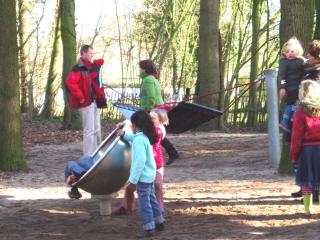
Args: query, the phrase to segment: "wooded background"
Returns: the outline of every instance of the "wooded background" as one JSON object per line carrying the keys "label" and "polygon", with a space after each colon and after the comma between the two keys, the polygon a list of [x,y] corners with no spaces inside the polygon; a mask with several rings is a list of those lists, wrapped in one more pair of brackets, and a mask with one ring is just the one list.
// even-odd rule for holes
{"label": "wooded background", "polygon": [[[125,89],[139,87],[138,70],[138,61],[144,59],[153,59],[159,68],[161,83],[165,100],[171,100],[182,91],[185,99],[225,111],[225,115],[202,126],[206,130],[240,127],[253,128],[266,128],[266,96],[264,83],[261,77],[264,70],[278,65],[281,45],[291,37],[296,36],[305,48],[311,40],[320,38],[320,3],[316,0],[159,0],[143,0],[137,9],[123,15],[119,4],[123,4],[122,0],[112,0],[115,23],[106,27],[103,20],[109,16],[99,15],[96,26],[91,35],[78,34],[86,29],[79,29],[76,25],[79,18],[89,19],[99,13],[87,11],[85,16],[76,16],[76,7],[86,8],[78,5],[76,0],[0,0],[0,91],[0,170],[18,170],[26,167],[21,136],[22,125],[24,120],[60,118],[65,129],[79,129],[81,125],[78,113],[69,107],[64,86],[64,79],[77,60],[79,47],[83,44],[92,44],[96,53],[96,57],[103,57],[110,66],[114,60],[120,68],[104,69],[105,82],[123,90],[110,100],[108,108],[102,112],[103,118],[110,120],[120,118],[110,103],[117,99],[123,100],[125,96],[133,102],[135,97],[127,95]],[[283,169],[289,170],[288,163]],[[47,12],[50,4],[53,8]],[[109,32],[115,33],[112,37]]]}

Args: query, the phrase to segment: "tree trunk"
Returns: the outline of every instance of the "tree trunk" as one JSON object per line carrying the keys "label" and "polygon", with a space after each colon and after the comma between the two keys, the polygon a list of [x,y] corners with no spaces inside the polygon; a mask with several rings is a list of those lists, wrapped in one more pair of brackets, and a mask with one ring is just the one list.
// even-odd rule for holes
{"label": "tree trunk", "polygon": [[60,0],[61,20],[61,34],[63,49],[63,64],[62,87],[64,94],[65,105],[64,112],[64,127],[74,129],[81,129],[81,124],[80,117],[78,111],[71,109],[68,102],[68,94],[65,85],[65,80],[69,71],[71,71],[72,67],[76,64],[76,43],[75,20],[75,4],[74,0]]}
{"label": "tree trunk", "polygon": [[319,40],[320,38],[320,2],[319,0],[315,0],[315,4],[316,16],[316,23],[314,35],[313,39],[315,39]]}
{"label": "tree trunk", "polygon": [[[220,88],[220,77],[219,54],[219,13],[220,1],[214,0],[200,0],[200,15],[199,38],[199,55],[198,68],[199,96],[199,100],[200,104],[210,107],[216,108],[220,109],[220,94],[211,94],[215,92],[219,92]],[[217,118],[201,126],[200,129],[207,130],[219,129],[220,124],[219,122],[219,118]],[[205,97],[201,96],[208,95]]]}
{"label": "tree trunk", "polygon": [[0,41],[0,55],[2,56],[0,60],[0,131],[1,135],[0,140],[0,169],[6,171],[11,171],[25,169],[26,167],[26,163],[24,157],[22,138],[21,123],[20,97],[19,93],[18,58],[17,33],[16,26],[16,5],[15,1],[9,0],[0,0],[0,30],[1,34]]}
{"label": "tree trunk", "polygon": [[296,36],[297,38],[302,44],[305,49],[308,44],[312,38],[314,18],[314,2],[309,0],[280,0],[281,6],[280,37],[280,46],[282,46],[287,40],[293,36]]}
{"label": "tree trunk", "polygon": [[[281,9],[280,32],[280,41],[281,47],[290,37],[295,36],[300,40],[305,49],[307,45],[312,39],[313,20],[314,6],[314,2],[309,0],[281,0]],[[283,136],[282,144],[280,164],[278,169],[279,173],[292,173],[292,166],[290,158],[290,145]]]}
{"label": "tree trunk", "polygon": [[45,95],[45,99],[42,112],[41,111],[41,116],[45,118],[49,118],[53,116],[54,116],[55,97],[56,93],[55,86],[58,80],[58,76],[59,72],[58,70],[59,66],[58,59],[59,59],[60,45],[61,38],[60,29],[60,21],[61,17],[60,16],[59,6],[58,4],[57,12],[55,29],[54,34],[53,48],[52,50],[50,63],[48,76]]}
{"label": "tree trunk", "polygon": [[18,10],[19,8],[18,17],[18,23],[19,21],[18,28],[19,45],[20,67],[20,80],[21,102],[21,111],[22,113],[26,113],[28,109],[28,93],[27,80],[26,59],[25,49],[26,39],[27,38],[26,33],[26,26],[28,25],[26,15],[27,8],[24,0],[19,0],[18,3]]}
{"label": "tree trunk", "polygon": [[[261,9],[262,1],[260,0],[252,0],[252,35],[251,56],[250,79],[250,83],[254,82],[258,75],[259,61],[259,33],[260,27]],[[256,127],[257,125],[257,88],[256,86],[252,84],[249,90],[248,118],[247,125],[249,127]]]}

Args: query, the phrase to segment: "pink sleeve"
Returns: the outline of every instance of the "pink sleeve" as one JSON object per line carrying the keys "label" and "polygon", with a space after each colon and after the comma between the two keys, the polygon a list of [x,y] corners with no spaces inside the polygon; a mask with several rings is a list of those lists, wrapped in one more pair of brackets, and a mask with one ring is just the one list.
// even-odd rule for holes
{"label": "pink sleeve", "polygon": [[291,157],[292,161],[296,163],[297,162],[299,158],[299,154],[301,150],[302,146],[305,128],[305,123],[304,112],[300,109],[298,109],[294,114],[292,131],[291,142],[291,149],[290,147],[291,153]]}

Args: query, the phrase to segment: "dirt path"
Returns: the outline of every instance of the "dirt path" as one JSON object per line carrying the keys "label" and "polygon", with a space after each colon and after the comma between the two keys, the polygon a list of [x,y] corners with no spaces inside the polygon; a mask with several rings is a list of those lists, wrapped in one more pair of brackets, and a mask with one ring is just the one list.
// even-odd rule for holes
{"label": "dirt path", "polygon": [[[153,239],[294,239],[313,238],[318,235],[320,225],[318,213],[310,218],[303,217],[303,206],[300,201],[289,197],[291,192],[297,190],[292,177],[279,176],[269,162],[267,156],[267,136],[263,134],[188,133],[170,137],[182,154],[181,158],[165,170],[165,184],[166,230]],[[114,217],[110,220],[102,219],[99,215],[98,203],[90,198],[86,192],[81,200],[72,200],[68,199],[63,179],[63,171],[66,161],[72,159],[77,159],[81,153],[81,146],[77,144],[66,144],[62,145],[42,145],[26,148],[29,171],[22,173],[0,173],[0,240],[22,239],[26,240],[41,239],[98,239],[135,239],[135,232],[141,228],[137,212],[128,216]],[[114,204],[118,203],[120,199],[115,199]],[[319,206],[314,209],[319,213]]]}

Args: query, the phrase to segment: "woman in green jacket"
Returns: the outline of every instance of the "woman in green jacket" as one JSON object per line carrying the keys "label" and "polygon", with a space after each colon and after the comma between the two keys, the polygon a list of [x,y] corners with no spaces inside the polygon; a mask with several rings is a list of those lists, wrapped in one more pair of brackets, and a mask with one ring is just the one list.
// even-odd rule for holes
{"label": "woman in green jacket", "polygon": [[[152,60],[143,60],[139,62],[140,78],[141,76],[142,80],[140,88],[140,108],[144,110],[149,111],[154,108],[164,108],[165,110],[165,105],[161,95],[161,88],[159,80],[159,76],[155,65]],[[169,165],[179,157],[178,153],[170,141],[165,137],[162,142],[162,145],[165,149],[168,154],[169,158],[165,165]]]}

